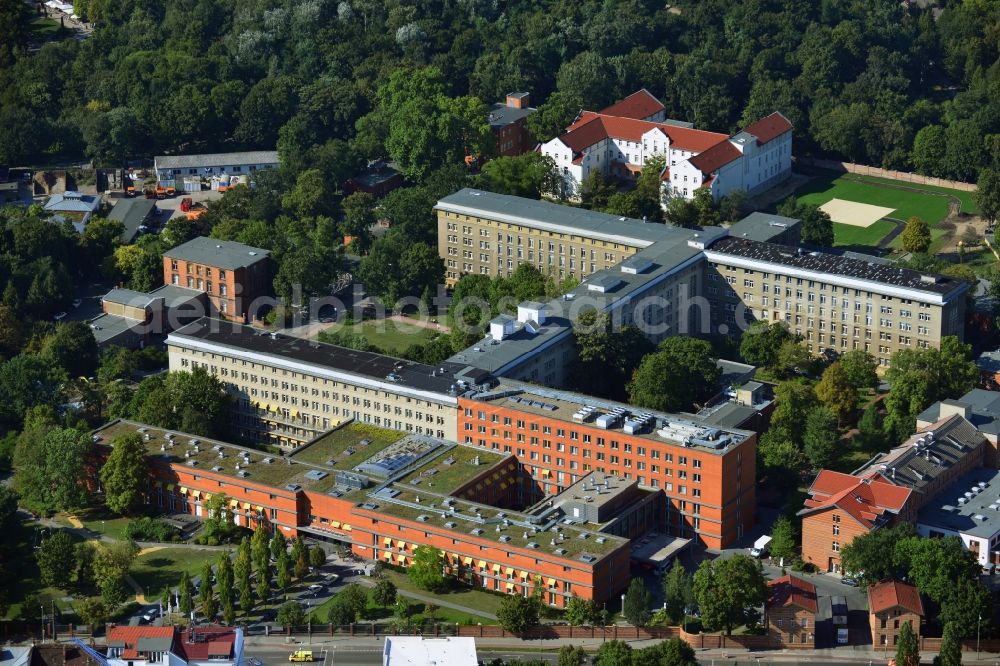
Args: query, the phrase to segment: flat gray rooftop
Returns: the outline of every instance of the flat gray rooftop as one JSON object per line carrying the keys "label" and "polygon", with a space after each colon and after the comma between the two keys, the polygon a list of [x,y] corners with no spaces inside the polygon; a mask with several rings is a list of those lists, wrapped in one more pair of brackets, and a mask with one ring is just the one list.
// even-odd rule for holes
{"label": "flat gray rooftop", "polygon": [[602,213],[575,207],[468,188],[464,188],[439,200],[434,209],[475,217],[481,217],[539,229],[574,235],[583,235],[612,241],[635,247],[646,247],[655,242],[670,237],[677,229],[662,224],[646,223],[641,220]]}
{"label": "flat gray rooftop", "polygon": [[800,224],[800,220],[774,214],[770,214],[757,211],[750,214],[733,224],[729,229],[730,235],[737,238],[746,238],[750,240],[767,242]]}
{"label": "flat gray rooftop", "polygon": [[[631,259],[647,259],[648,267],[639,273],[624,273],[619,266],[596,272],[568,293],[547,303],[545,323],[533,334],[522,327],[513,334],[498,342],[484,332],[484,338],[464,350],[453,355],[449,360],[456,363],[466,363],[497,373],[508,372],[530,358],[536,352],[555,344],[572,333],[574,317],[589,309],[606,312],[611,311],[642,296],[676,271],[703,260],[702,250],[695,246],[689,245],[689,241],[708,242],[726,233],[722,228],[710,227],[696,230],[656,225],[645,225],[660,227],[663,235],[658,242],[637,252]],[[593,285],[608,284],[614,285],[596,292],[589,287]]]}
{"label": "flat gray rooftop", "polygon": [[267,258],[270,254],[270,250],[255,247],[232,241],[219,240],[201,236],[169,250],[164,253],[165,257],[229,270],[233,270],[251,265]]}
{"label": "flat gray rooftop", "polygon": [[[1000,436],[1000,393],[977,388],[972,390],[956,401],[952,401],[969,407],[969,415],[967,419],[981,432]],[[918,421],[934,423],[940,418],[942,403],[948,401],[941,401],[933,404],[917,416]]]}
{"label": "flat gray rooftop", "polygon": [[939,493],[933,501],[920,510],[917,522],[930,528],[936,528],[963,533],[982,538],[990,538],[1000,530],[1000,471],[984,468],[978,468],[963,476]]}
{"label": "flat gray rooftop", "polygon": [[155,156],[155,167],[162,169],[173,169],[256,165],[271,164],[279,164],[278,151],[249,151],[241,152],[207,154]]}

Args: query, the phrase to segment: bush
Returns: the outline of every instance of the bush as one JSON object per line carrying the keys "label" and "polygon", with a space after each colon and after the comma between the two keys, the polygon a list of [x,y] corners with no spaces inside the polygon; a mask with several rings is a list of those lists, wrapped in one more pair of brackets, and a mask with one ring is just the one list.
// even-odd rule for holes
{"label": "bush", "polygon": [[125,536],[134,541],[151,541],[168,542],[180,540],[180,535],[177,529],[163,521],[154,519],[150,517],[143,517],[132,521],[126,527],[125,532]]}
{"label": "bush", "polygon": [[211,546],[218,546],[219,544],[219,539],[213,536],[210,536],[205,539],[206,545]]}

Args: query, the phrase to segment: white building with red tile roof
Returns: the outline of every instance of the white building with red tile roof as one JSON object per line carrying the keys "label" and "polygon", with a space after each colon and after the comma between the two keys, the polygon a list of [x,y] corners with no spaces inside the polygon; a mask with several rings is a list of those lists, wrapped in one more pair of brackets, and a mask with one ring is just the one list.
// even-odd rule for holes
{"label": "white building with red tile roof", "polygon": [[594,170],[619,178],[637,178],[647,160],[656,155],[662,155],[667,163],[662,173],[664,201],[677,196],[692,200],[697,189],[707,186],[715,199],[739,191],[756,195],[789,177],[791,166],[792,125],[784,116],[776,112],[752,124],[734,136],[695,129],[690,123],[666,120],[664,106],[647,91],[642,90],[599,112],[582,111],[565,133],[541,145],[539,150],[554,160],[563,177],[568,196],[577,197],[583,180]]}
{"label": "white building with red tile roof", "polygon": [[242,631],[231,627],[221,627],[215,626],[188,628],[169,626],[115,626],[109,630],[107,640],[107,659],[109,666],[216,666],[237,666],[242,657],[243,643]]}

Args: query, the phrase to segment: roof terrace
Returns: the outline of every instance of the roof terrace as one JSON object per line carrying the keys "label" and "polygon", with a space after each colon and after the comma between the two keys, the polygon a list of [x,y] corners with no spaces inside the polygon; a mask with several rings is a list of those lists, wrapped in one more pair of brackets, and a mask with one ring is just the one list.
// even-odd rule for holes
{"label": "roof terrace", "polygon": [[110,446],[117,437],[129,434],[139,434],[151,460],[188,467],[203,473],[214,473],[241,481],[245,481],[291,491],[302,489],[324,493],[333,487],[335,479],[330,470],[321,466],[301,463],[288,458],[203,437],[163,429],[128,420],[118,420],[93,432],[98,442]]}

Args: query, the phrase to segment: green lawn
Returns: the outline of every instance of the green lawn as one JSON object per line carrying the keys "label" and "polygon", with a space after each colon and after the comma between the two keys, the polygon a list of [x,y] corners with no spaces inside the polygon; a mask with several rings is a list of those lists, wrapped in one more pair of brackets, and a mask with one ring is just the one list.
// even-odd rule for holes
{"label": "green lawn", "polygon": [[[336,325],[324,330],[320,337],[324,340],[336,343],[336,334],[355,335],[363,335],[369,343],[378,347],[388,353],[399,352],[412,345],[426,343],[441,334],[434,330],[422,327],[409,325],[389,320],[365,321],[347,326]],[[327,336],[332,334],[334,338],[326,340]]]}
{"label": "green lawn", "polygon": [[[63,612],[72,612],[72,590],[63,590],[43,585],[40,579],[40,574],[32,553],[37,539],[35,535],[37,524],[26,520],[16,529],[9,533],[2,535],[4,539],[15,544],[14,552],[18,553],[19,557],[12,557],[4,566],[4,574],[11,580],[17,581],[16,585],[10,586],[9,606],[5,615],[0,614],[0,618],[16,618],[20,616],[24,600],[34,597],[45,608],[45,612],[50,614],[53,601],[58,609]],[[33,609],[35,617],[39,613],[38,609]]]}
{"label": "green lawn", "polygon": [[131,575],[142,588],[148,599],[156,598],[166,586],[176,586],[183,571],[187,571],[190,576],[196,576],[200,574],[202,567],[206,561],[216,562],[220,556],[220,551],[211,551],[186,548],[173,548],[168,547],[139,556],[132,566]]}
{"label": "green lawn", "polygon": [[[491,624],[496,622],[486,617],[439,606],[433,613],[433,621],[438,623],[459,624],[470,624],[474,623]],[[369,596],[368,604],[363,621],[380,622],[390,620],[393,615],[393,609],[377,606]],[[432,621],[431,617],[425,613],[425,602],[409,599],[408,604],[411,621],[415,624]],[[328,612],[335,600],[336,595],[310,612],[314,623],[325,624],[328,620]],[[405,591],[399,585],[395,578],[391,578],[399,588],[400,595],[406,598]],[[421,594],[429,596],[442,596],[428,593],[421,590]],[[370,594],[372,588],[363,588]],[[397,572],[383,572],[385,573],[397,574]]]}
{"label": "green lawn", "polygon": [[50,18],[42,17],[37,17],[28,22],[28,28],[34,40],[41,41],[57,37],[62,29],[59,21]]}
{"label": "green lawn", "polygon": [[[949,197],[926,193],[938,191],[926,189],[922,186],[879,179],[865,178],[851,174],[841,174],[830,172],[824,172],[820,176],[806,183],[794,193],[800,202],[821,205],[836,198],[895,209],[889,216],[906,221],[911,216],[918,216],[933,225],[944,219],[949,213]],[[913,190],[924,189],[925,193]]]}
{"label": "green lawn", "polygon": [[887,220],[880,220],[868,227],[861,227],[839,223],[833,223],[835,246],[867,246],[876,247],[885,236],[894,229],[895,224]]}
{"label": "green lawn", "polygon": [[[104,507],[96,507],[72,514],[78,520],[88,529],[95,533],[104,535],[121,540],[125,539],[125,529],[130,519],[111,512]],[[58,514],[55,518],[68,525],[72,525],[66,514]]]}
{"label": "green lawn", "polygon": [[394,570],[384,566],[381,573],[396,585],[399,590],[404,592],[408,591],[432,598],[438,599],[494,615],[495,616],[503,598],[500,594],[495,594],[457,583],[449,591],[439,594],[426,591],[417,587],[404,572]]}

